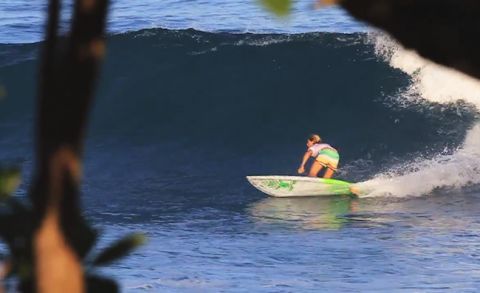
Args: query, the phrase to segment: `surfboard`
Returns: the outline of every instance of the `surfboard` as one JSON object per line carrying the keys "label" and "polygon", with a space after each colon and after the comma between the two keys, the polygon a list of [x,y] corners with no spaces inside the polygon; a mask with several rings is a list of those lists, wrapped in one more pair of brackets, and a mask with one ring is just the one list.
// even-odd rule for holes
{"label": "surfboard", "polygon": [[331,179],[317,178],[298,176],[246,176],[247,180],[257,189],[271,196],[276,197],[314,196],[350,195],[354,195],[351,189],[352,183],[336,179]]}

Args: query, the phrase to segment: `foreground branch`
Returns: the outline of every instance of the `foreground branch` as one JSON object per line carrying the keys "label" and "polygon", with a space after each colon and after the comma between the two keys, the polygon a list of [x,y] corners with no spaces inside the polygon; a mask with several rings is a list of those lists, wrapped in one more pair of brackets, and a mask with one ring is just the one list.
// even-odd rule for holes
{"label": "foreground branch", "polygon": [[371,24],[387,31],[406,47],[414,49],[421,55],[436,62],[456,69],[480,79],[480,45],[476,39],[480,32],[480,2],[476,0],[464,0],[460,1],[452,0],[339,0],[333,2],[338,2],[354,16]]}
{"label": "foreground branch", "polygon": [[66,38],[66,44],[60,44],[57,32],[60,4],[58,0],[50,0],[47,32],[40,75],[41,80],[39,89],[37,134],[36,143],[36,166],[33,185],[30,195],[33,205],[36,226],[32,238],[32,250],[34,264],[33,287],[40,292],[85,292],[83,268],[80,260],[82,256],[82,241],[87,241],[92,236],[81,215],[79,204],[79,186],[81,175],[81,160],[86,123],[93,96],[94,87],[104,49],[104,31],[107,8],[107,0],[76,0],[70,35]]}

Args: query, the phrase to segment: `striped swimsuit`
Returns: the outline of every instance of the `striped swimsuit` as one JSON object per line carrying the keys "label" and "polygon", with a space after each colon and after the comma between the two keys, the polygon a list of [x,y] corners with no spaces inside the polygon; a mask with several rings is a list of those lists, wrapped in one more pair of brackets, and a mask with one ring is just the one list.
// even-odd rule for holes
{"label": "striped swimsuit", "polygon": [[337,170],[339,159],[339,155],[336,149],[335,149],[328,144],[322,143],[318,143],[309,148],[308,150],[312,151],[312,157],[316,157],[316,161],[320,163],[323,166],[335,171]]}

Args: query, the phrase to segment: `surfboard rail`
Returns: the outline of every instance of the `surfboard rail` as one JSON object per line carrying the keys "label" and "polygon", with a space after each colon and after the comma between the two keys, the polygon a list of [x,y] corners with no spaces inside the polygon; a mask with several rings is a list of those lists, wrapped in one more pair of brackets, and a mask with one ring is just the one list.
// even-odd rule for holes
{"label": "surfboard rail", "polygon": [[330,179],[298,176],[263,175],[265,176],[246,176],[246,179],[257,189],[271,196],[278,197],[312,196],[350,195],[354,194],[351,189],[353,183],[337,179]]}

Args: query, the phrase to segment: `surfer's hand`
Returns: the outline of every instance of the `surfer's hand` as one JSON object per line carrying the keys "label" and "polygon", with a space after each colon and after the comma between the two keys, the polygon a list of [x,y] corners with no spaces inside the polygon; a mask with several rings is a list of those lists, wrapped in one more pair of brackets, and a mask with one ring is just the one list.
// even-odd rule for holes
{"label": "surfer's hand", "polygon": [[299,167],[297,171],[298,173],[299,174],[303,174],[305,171],[304,167],[300,167],[300,169]]}

